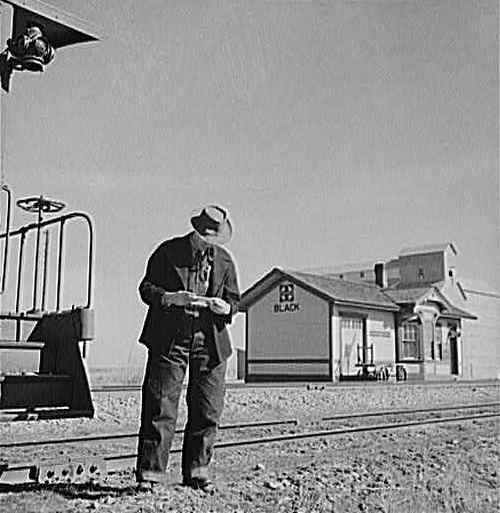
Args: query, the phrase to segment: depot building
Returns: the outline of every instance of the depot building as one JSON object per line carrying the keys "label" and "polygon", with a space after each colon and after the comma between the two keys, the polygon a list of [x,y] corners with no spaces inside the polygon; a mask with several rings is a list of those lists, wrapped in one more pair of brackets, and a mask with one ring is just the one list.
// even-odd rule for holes
{"label": "depot building", "polygon": [[456,268],[457,249],[452,243],[402,249],[398,257],[386,262],[377,262],[369,266],[350,266],[334,270],[309,272],[293,271],[274,268],[243,293],[240,309],[246,314],[245,377],[246,382],[267,381],[334,381],[372,377],[402,369],[407,379],[477,379],[498,378],[499,356],[497,349],[497,336],[500,325],[500,294],[482,290],[458,280]]}

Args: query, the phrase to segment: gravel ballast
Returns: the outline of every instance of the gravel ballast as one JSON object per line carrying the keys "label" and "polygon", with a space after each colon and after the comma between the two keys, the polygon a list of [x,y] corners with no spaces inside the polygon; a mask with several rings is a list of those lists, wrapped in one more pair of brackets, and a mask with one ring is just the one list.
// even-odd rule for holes
{"label": "gravel ballast", "polygon": [[[499,510],[498,491],[499,434],[496,418],[366,433],[350,434],[280,443],[217,450],[212,467],[218,490],[212,497],[179,485],[179,454],[171,455],[171,485],[159,488],[150,493],[135,493],[132,470],[126,470],[94,485],[36,486],[32,488],[3,488],[0,497],[0,512],[90,511],[147,512],[159,511],[200,512],[333,512],[367,511],[402,512],[495,512]],[[282,388],[261,387],[227,391],[223,423],[298,418],[308,420],[343,412],[499,401],[499,387],[474,384],[468,386],[446,383],[441,385],[399,385],[351,387],[321,386]],[[140,392],[120,393],[114,392],[95,394],[96,418],[32,422],[19,422],[0,425],[1,443],[26,440],[136,431],[140,412]],[[33,448],[2,450],[1,460],[11,462],[41,455],[48,458],[64,458],[74,454],[76,447],[49,446],[42,448]],[[98,454],[135,451],[135,440],[131,439],[126,447],[121,443],[94,444],[89,448]],[[183,421],[186,412],[181,408],[179,426]],[[264,435],[251,432],[243,438]]]}

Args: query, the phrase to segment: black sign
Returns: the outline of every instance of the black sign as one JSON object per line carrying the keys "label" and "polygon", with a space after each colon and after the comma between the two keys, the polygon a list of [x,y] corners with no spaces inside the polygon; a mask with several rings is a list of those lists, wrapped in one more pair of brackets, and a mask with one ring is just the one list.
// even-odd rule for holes
{"label": "black sign", "polygon": [[300,310],[300,305],[294,302],[295,298],[295,293],[294,284],[289,283],[279,285],[279,303],[274,305],[273,309],[275,313],[295,312]]}
{"label": "black sign", "polygon": [[283,284],[279,286],[279,301],[280,303],[287,302],[293,302],[294,300],[294,284]]}

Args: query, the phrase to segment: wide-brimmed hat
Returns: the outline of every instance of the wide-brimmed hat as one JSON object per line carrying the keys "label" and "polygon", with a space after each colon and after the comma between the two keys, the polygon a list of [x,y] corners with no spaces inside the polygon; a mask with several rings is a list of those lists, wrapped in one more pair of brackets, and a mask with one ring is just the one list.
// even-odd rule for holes
{"label": "wide-brimmed hat", "polygon": [[207,243],[214,244],[222,244],[226,243],[231,239],[232,233],[232,225],[228,217],[227,211],[221,207],[216,205],[209,205],[204,207],[198,215],[191,218],[191,224],[196,231]]}

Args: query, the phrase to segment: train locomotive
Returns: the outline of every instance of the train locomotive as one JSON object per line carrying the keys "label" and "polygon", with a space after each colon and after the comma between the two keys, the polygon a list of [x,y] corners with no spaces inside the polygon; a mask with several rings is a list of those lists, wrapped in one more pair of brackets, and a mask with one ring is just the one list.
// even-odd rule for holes
{"label": "train locomotive", "polygon": [[[11,189],[4,181],[3,159],[0,159],[1,170],[0,197],[0,217],[2,225],[0,241],[0,420],[13,420],[76,417],[93,417],[94,411],[85,364],[87,343],[94,338],[94,314],[92,306],[94,231],[91,217],[86,212],[62,212],[66,204],[40,195],[23,198],[14,201]],[[54,59],[56,48],[99,40],[87,23],[38,0],[3,0],[1,16],[11,16],[12,28],[5,50],[0,53],[0,75],[2,94],[9,92],[13,75],[17,72],[41,72]],[[69,292],[64,284],[67,232],[78,224],[82,225],[87,232],[85,254],[83,304],[63,309],[63,296]],[[37,217],[35,221],[13,228],[12,219],[16,208]],[[56,251],[49,251],[49,237],[57,237]],[[51,269],[55,269],[55,283],[47,279]]]}

